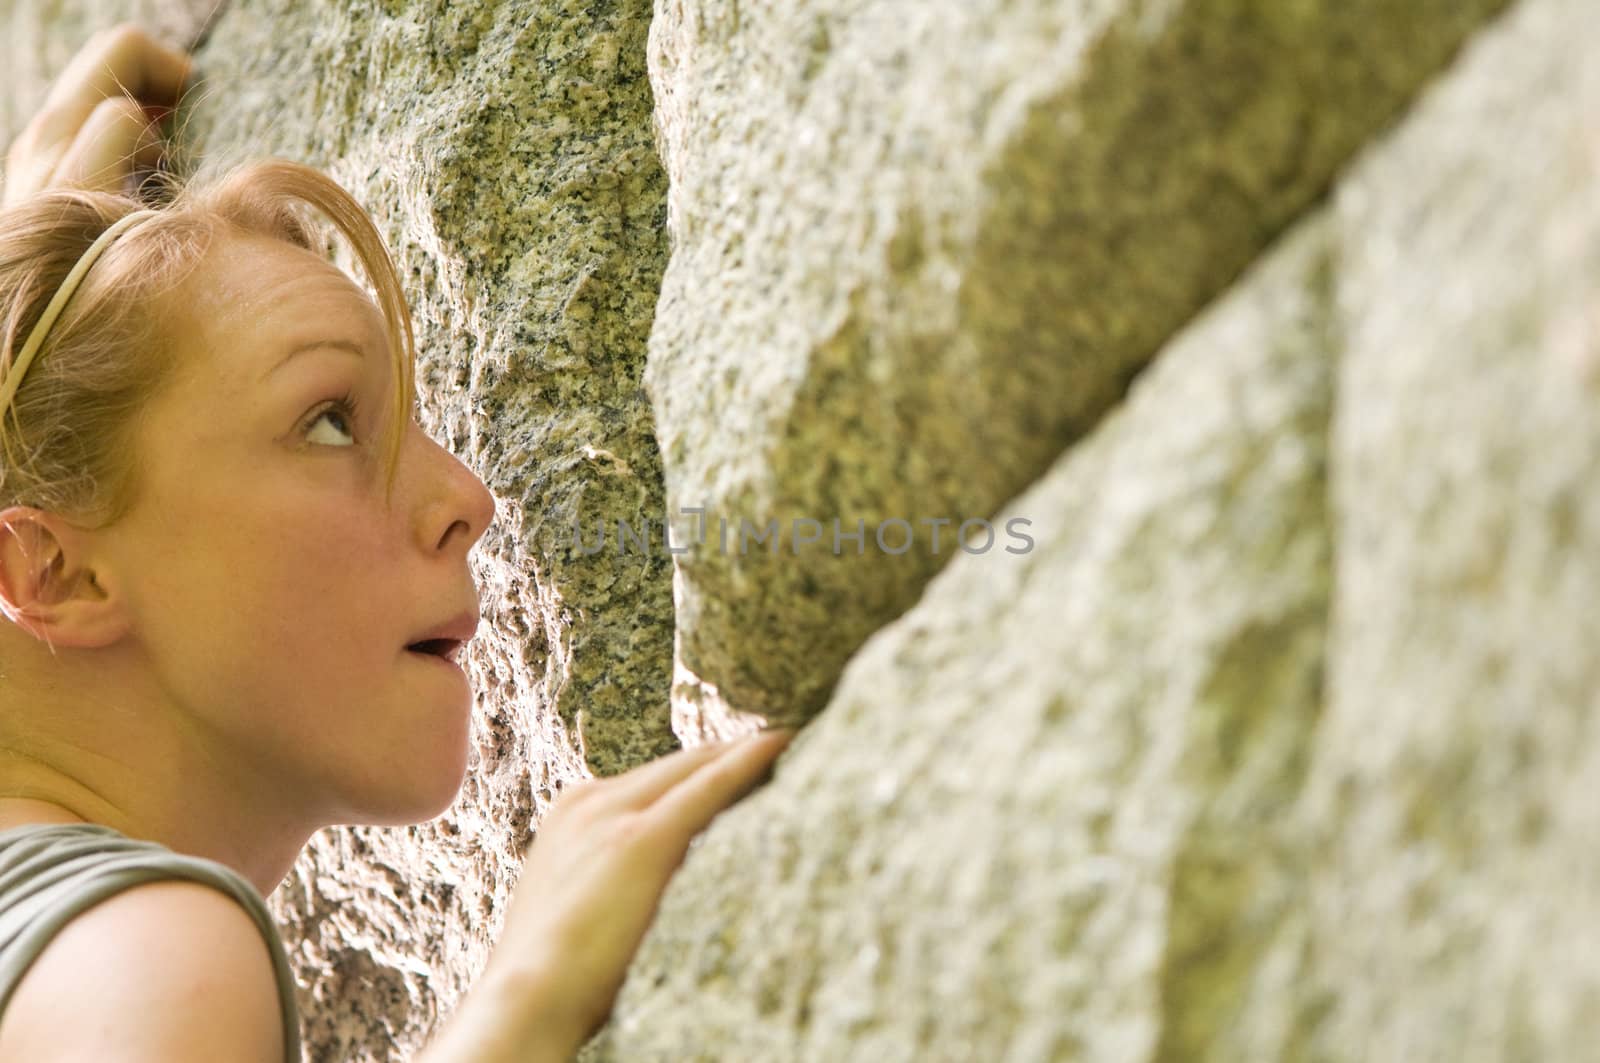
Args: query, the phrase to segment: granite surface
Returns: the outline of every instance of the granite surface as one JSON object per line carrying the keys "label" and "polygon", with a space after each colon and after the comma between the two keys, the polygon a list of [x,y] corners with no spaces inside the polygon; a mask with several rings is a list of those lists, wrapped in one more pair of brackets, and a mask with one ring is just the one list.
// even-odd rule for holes
{"label": "granite surface", "polygon": [[1589,601],[1600,582],[1600,199],[1600,77],[1593,62],[1600,31],[1585,0],[1525,0],[1482,32],[1398,125],[1360,152],[1329,197],[1161,351],[1118,408],[1001,513],[1045,517],[1029,555],[955,558],[904,615],[869,638],[765,789],[715,823],[671,886],[609,1024],[584,1061],[1341,1060],[1513,1061],[1591,1059],[1600,1036],[1600,965],[1585,944],[1600,924],[1600,817],[1592,794],[1600,759],[1600,626]]}
{"label": "granite surface", "polygon": [[1332,439],[1331,520],[1338,545],[1324,721],[1310,767],[1303,822],[1319,856],[1306,899],[1307,1000],[1322,1010],[1310,1059],[1589,1060],[1600,1043],[1600,957],[1589,947],[1600,921],[1600,613],[1600,245],[1600,18],[1585,0],[1522,0],[1502,27],[1479,40],[1465,69],[1420,106],[1402,130],[1363,159],[1335,200],[1343,250],[1339,289],[1342,347]]}
{"label": "granite surface", "polygon": [[685,741],[741,729],[751,714],[793,724],[818,711],[848,658],[872,632],[915,602],[928,578],[951,559],[1022,544],[992,517],[1115,404],[1140,366],[1325,190],[1339,165],[1388,122],[1502,0],[1429,0],[1419,3],[1252,0],[1084,0],[830,0],[754,5],[708,0],[659,0],[648,40],[658,142],[670,182],[668,221],[672,244],[643,377],[654,407],[677,542],[674,725]]}
{"label": "granite surface", "polygon": [[[1302,843],[1272,811],[1295,795],[1320,710],[1330,566],[1325,456],[1335,367],[1324,341],[1330,321],[1327,224],[1307,224],[1160,354],[1120,406],[1000,515],[1029,514],[1038,543],[1026,553],[967,555],[950,562],[909,612],[874,635],[850,661],[828,705],[783,755],[772,783],[715,822],[672,883],[624,987],[611,1024],[587,1049],[583,1063],[828,1060],[943,1063],[1150,1059],[1183,1023],[1224,1024],[1234,978],[1281,916],[1289,867],[1305,862]],[[1277,1059],[1266,1051],[1218,1058]]]}

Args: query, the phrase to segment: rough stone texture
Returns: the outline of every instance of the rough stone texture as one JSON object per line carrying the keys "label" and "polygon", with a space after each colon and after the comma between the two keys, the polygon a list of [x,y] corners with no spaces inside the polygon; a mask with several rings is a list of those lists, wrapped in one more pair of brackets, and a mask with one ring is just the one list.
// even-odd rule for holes
{"label": "rough stone texture", "polygon": [[[478,3],[231,0],[196,57],[205,85],[182,121],[190,147],[214,163],[275,154],[324,169],[357,196],[386,238],[406,284],[417,330],[419,417],[426,431],[481,475],[501,500],[499,518],[472,555],[485,622],[466,663],[478,696],[470,777],[457,804],[439,821],[411,829],[322,831],[272,900],[297,966],[308,1057],[342,1062],[408,1056],[483,966],[536,821],[561,781],[620,770],[678,745],[670,730],[671,556],[585,556],[575,550],[570,526],[663,513],[662,480],[648,404],[639,384],[665,253],[665,177],[654,152],[645,61],[648,0],[596,4],[565,0]],[[130,17],[176,45],[189,42],[211,3],[17,4],[4,9],[6,73],[26,90],[3,96],[13,131],[33,113],[54,77],[92,31]],[[360,278],[360,268],[340,244],[333,259]]]}
{"label": "rough stone texture", "polygon": [[767,788],[714,824],[669,890],[608,1029],[588,1047],[586,1061],[706,1060],[1583,1060],[1600,1044],[1600,963],[1586,943],[1600,926],[1599,627],[1591,603],[1600,581],[1600,150],[1600,27],[1587,0],[1525,0],[1479,37],[1401,126],[1362,156],[1331,199],[1165,349],[1118,409],[1003,513],[1033,517],[1040,545],[1028,556],[961,556],[933,580],[918,605],[867,641]]}
{"label": "rough stone texture", "polygon": [[[722,713],[800,721],[821,707],[847,658],[871,632],[913,603],[928,577],[955,554],[955,525],[988,515],[1037,477],[1120,396],[1130,375],[1324,189],[1331,175],[1504,0],[1429,0],[1419,3],[1252,0],[1097,0],[813,0],[788,5],[659,0],[649,39],[659,144],[671,183],[668,221],[674,245],[651,338],[645,384],[654,404],[677,543],[707,540],[676,557],[675,727],[686,741],[739,728]],[[766,544],[738,537],[742,522],[778,531]],[[843,533],[865,521],[865,546],[834,539],[835,520]],[[952,519],[935,554],[928,520]]]}
{"label": "rough stone texture", "polygon": [[590,1047],[588,1061],[791,1060],[1017,1061],[1146,1059],[1157,1046],[1168,1009],[1211,1005],[1169,967],[1168,952],[1180,930],[1199,948],[1218,879],[1260,872],[1264,888],[1273,859],[1291,862],[1298,843],[1269,813],[1298,786],[1301,753],[1318,714],[1328,579],[1324,462],[1333,366],[1327,352],[1327,228],[1308,226],[1167,349],[1098,428],[996,518],[1027,517],[1036,546],[961,556],[936,577],[913,609],[869,640],[848,666],[827,709],[795,740],[770,786],[719,818],[673,883],[624,989],[612,1028]]}

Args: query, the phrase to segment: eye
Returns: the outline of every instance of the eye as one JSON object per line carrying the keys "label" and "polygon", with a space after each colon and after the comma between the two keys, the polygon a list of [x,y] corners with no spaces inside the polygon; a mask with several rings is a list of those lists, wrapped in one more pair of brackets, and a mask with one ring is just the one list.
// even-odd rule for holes
{"label": "eye", "polygon": [[332,400],[311,417],[306,426],[305,434],[309,437],[311,430],[325,419],[337,417],[344,422],[345,432],[354,442],[354,432],[359,402],[353,393],[347,393],[339,398]]}

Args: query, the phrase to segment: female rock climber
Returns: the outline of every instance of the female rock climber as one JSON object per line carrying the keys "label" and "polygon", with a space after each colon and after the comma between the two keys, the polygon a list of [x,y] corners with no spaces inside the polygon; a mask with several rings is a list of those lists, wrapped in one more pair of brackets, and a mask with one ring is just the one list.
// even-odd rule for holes
{"label": "female rock climber", "polygon": [[[8,151],[0,234],[0,607],[0,973],[0,1060],[274,1061],[301,1057],[290,973],[262,899],[280,883],[312,833],[327,824],[405,824],[433,818],[451,804],[466,771],[471,693],[464,673],[433,650],[471,638],[479,617],[467,556],[496,512],[491,491],[412,420],[412,328],[391,259],[359,204],[322,173],[272,158],[174,188],[167,204],[147,210],[131,182],[164,148],[151,120],[178,99],[190,76],[190,58],[128,24],[94,36]],[[606,1017],[663,888],[696,832],[757,782],[789,737],[775,732],[730,745],[681,751],[620,776],[565,788],[542,821],[486,969],[420,1058],[428,1062],[568,1059]],[[378,300],[321,257],[302,216],[307,207],[331,219],[360,257]]]}

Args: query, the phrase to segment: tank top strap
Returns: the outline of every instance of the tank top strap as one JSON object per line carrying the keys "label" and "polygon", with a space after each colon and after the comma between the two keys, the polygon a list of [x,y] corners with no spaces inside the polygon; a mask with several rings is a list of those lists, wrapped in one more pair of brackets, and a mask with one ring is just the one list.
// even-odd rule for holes
{"label": "tank top strap", "polygon": [[269,948],[277,982],[287,1063],[301,1063],[301,1050],[294,979],[278,930],[260,894],[244,877],[220,862],[178,853],[157,843],[133,839],[101,824],[33,824],[0,832],[0,1013],[4,1009],[25,972],[59,931],[73,918],[123,889],[155,881],[177,879],[208,885],[231,896],[251,914]]}

